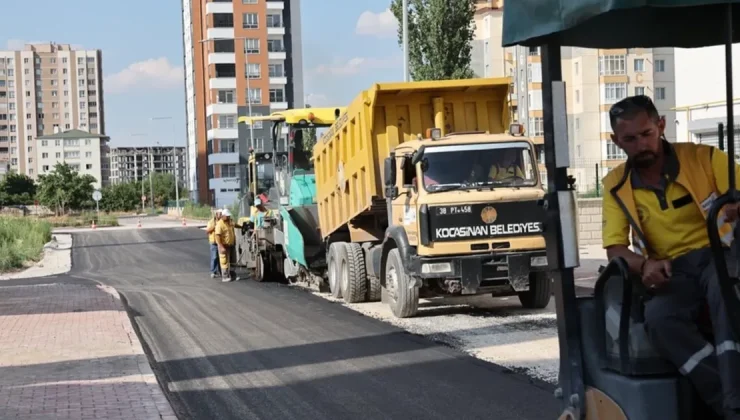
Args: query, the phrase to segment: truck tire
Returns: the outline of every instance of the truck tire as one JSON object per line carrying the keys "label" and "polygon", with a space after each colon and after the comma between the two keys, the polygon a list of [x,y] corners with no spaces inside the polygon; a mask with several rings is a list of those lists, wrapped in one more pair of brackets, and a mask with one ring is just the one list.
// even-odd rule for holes
{"label": "truck tire", "polygon": [[398,249],[392,249],[388,254],[384,273],[386,286],[383,291],[383,293],[394,315],[398,318],[407,318],[416,315],[418,311],[419,291],[419,287],[410,287],[413,280],[404,270],[403,263]]}
{"label": "truck tire", "polygon": [[367,278],[363,251],[360,245],[355,243],[344,243],[344,250],[340,255],[340,272],[342,273],[341,282],[342,295],[346,303],[357,303],[365,301],[367,293]]}
{"label": "truck tire", "polygon": [[549,277],[547,272],[534,272],[529,274],[529,290],[518,294],[520,302],[524,308],[531,309],[542,309],[548,306],[552,292],[552,281]]}
{"label": "truck tire", "polygon": [[327,259],[328,275],[328,280],[331,296],[338,299],[342,297],[341,290],[341,275],[339,263],[339,250],[344,248],[343,243],[334,243],[330,245]]}
{"label": "truck tire", "polygon": [[366,301],[371,302],[376,302],[381,301],[382,291],[380,280],[380,278],[372,276],[368,276],[367,283],[367,292]]}

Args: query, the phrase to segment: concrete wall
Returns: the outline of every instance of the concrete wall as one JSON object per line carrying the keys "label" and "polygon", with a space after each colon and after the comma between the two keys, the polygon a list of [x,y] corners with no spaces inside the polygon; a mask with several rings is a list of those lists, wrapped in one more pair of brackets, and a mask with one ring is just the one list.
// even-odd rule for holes
{"label": "concrete wall", "polygon": [[592,199],[579,199],[578,204],[579,245],[600,245],[602,242],[602,198],[594,198]]}

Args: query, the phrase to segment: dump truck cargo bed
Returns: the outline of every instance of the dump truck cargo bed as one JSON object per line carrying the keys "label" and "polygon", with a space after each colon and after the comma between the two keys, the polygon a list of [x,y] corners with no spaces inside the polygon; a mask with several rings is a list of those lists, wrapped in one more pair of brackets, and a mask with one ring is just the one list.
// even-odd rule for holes
{"label": "dump truck cargo bed", "polygon": [[508,94],[511,78],[489,78],[483,79],[376,84],[371,89],[361,92],[332,126],[321,138],[313,149],[317,182],[317,199],[322,236],[327,238],[348,224],[354,218],[376,211],[385,211],[382,173],[383,162],[399,144],[423,136],[427,129],[438,127],[443,133],[480,131],[494,134],[507,132],[509,120]]}

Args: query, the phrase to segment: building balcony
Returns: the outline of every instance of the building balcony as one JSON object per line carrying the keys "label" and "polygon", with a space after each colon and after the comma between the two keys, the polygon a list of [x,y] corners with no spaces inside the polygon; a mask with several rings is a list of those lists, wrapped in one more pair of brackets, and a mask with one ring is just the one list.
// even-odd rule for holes
{"label": "building balcony", "polygon": [[206,14],[223,13],[233,13],[233,2],[208,2],[206,5]]}
{"label": "building balcony", "polygon": [[288,102],[272,102],[271,104],[270,102],[270,107],[271,111],[276,110],[287,110],[288,108]]}
{"label": "building balcony", "polygon": [[287,55],[285,51],[277,52],[273,52],[269,51],[268,54],[268,59],[271,60],[281,60],[283,61],[287,59]]}
{"label": "building balcony", "polygon": [[286,85],[287,83],[287,77],[284,76],[278,77],[269,76],[269,83],[272,85]]}
{"label": "building balcony", "polygon": [[223,177],[219,178],[213,178],[209,179],[209,189],[219,191],[222,189],[230,189],[239,188],[240,184],[239,177]]}
{"label": "building balcony", "polygon": [[217,64],[236,64],[235,53],[209,53],[208,58],[208,65]]}
{"label": "building balcony", "polygon": [[267,10],[283,10],[284,8],[284,2],[280,1],[271,1],[267,0],[266,5]]}
{"label": "building balcony", "polygon": [[223,164],[239,164],[239,152],[226,152],[224,153],[213,153],[208,156],[208,165]]}
{"label": "building balcony", "polygon": [[237,104],[233,103],[225,103],[221,104],[212,104],[208,106],[206,110],[207,116],[216,115],[229,114],[233,115],[238,113],[238,108]]}
{"label": "building balcony", "polygon": [[285,27],[268,27],[267,30],[267,34],[270,35],[285,35],[286,32]]}
{"label": "building balcony", "polygon": [[238,128],[213,128],[207,131],[207,139],[238,139]]}
{"label": "building balcony", "polygon": [[235,77],[224,77],[222,78],[209,78],[209,85],[210,89],[237,89],[237,83]]}
{"label": "building balcony", "polygon": [[211,40],[220,39],[234,39],[234,27],[231,28],[209,28],[207,31],[207,39]]}

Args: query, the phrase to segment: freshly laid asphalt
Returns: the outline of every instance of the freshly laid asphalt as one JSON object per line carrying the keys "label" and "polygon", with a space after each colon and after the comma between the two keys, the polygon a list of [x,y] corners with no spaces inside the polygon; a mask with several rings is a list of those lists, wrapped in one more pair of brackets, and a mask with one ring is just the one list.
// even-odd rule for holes
{"label": "freshly laid asphalt", "polygon": [[72,271],[67,275],[30,280],[30,282],[99,282],[116,288],[123,295],[160,383],[180,419],[498,419],[553,419],[559,414],[552,387],[506,369],[479,360],[295,288],[246,280],[225,284],[208,278],[208,246],[202,230],[190,227],[184,228],[82,232],[73,234]]}

